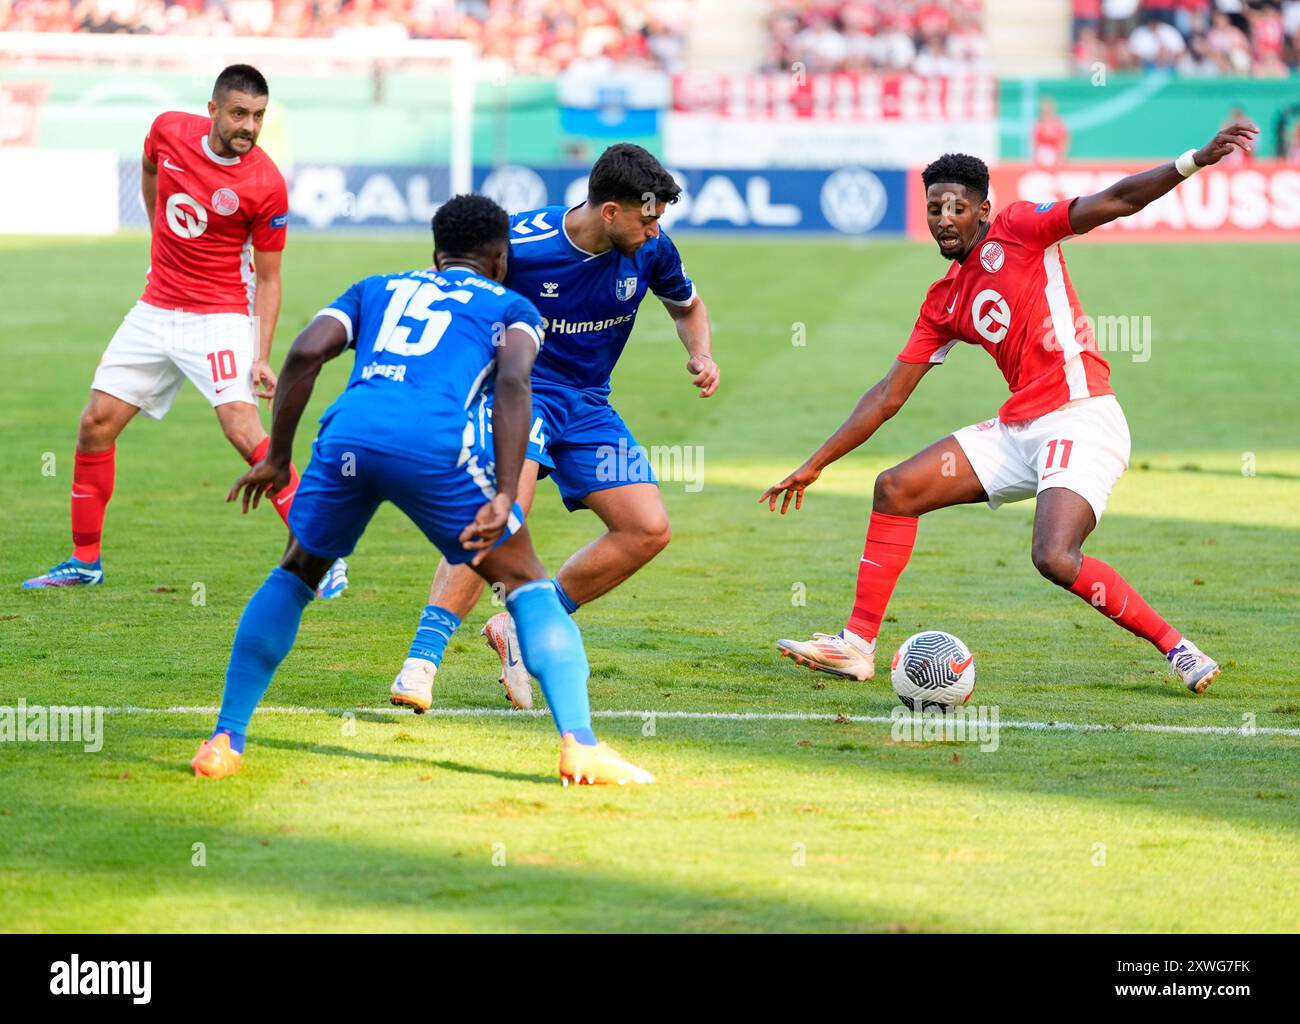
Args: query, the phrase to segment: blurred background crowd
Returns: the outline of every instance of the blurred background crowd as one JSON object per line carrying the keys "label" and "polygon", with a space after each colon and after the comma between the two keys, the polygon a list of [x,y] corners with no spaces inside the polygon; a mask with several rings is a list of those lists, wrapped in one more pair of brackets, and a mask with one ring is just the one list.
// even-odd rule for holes
{"label": "blurred background crowd", "polygon": [[[672,71],[683,69],[694,0],[0,0],[0,30],[355,38],[466,38],[476,43],[482,57],[503,59],[519,72],[553,74],[581,61],[600,60]],[[1284,76],[1300,66],[1300,0],[1073,0],[1073,67],[1084,75],[1100,67],[1116,71],[1170,71],[1189,76],[1223,75]],[[766,9],[764,70],[778,70],[800,65],[809,72],[910,72],[930,76],[989,71],[984,0],[772,0],[764,5]],[[748,18],[755,4],[751,2],[736,15]]]}
{"label": "blurred background crowd", "polygon": [[1244,76],[1281,77],[1294,71],[1300,63],[1300,0],[1073,0],[1074,68],[1082,74],[1099,65],[1122,71],[1171,71],[1190,76]]}
{"label": "blurred background crowd", "polygon": [[476,43],[482,56],[506,59],[520,72],[554,73],[581,59],[605,58],[673,70],[681,56],[691,0],[0,0],[0,30],[345,38],[466,38]]}

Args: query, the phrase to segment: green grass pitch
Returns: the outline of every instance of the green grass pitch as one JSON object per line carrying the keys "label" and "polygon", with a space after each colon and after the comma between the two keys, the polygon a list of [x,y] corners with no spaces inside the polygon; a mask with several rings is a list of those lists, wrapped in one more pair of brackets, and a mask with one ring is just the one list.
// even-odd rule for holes
{"label": "green grass pitch", "polygon": [[[675,539],[655,563],[579,615],[590,657],[592,705],[610,711],[822,714],[818,720],[602,718],[596,729],[662,781],[643,790],[560,787],[550,719],[527,715],[401,716],[386,712],[387,687],[403,656],[437,557],[395,510],[382,509],[352,560],[353,585],[342,600],[313,607],[265,703],[309,712],[258,715],[241,776],[218,783],[192,778],[187,763],[212,716],[162,708],[215,706],[237,614],[283,548],[284,528],[268,507],[244,519],[221,499],[241,467],[200,397],[185,389],[165,423],[139,420],[122,436],[104,549],[108,585],[85,592],[21,592],[17,583],[66,556],[74,425],[100,352],[142,285],[147,242],[138,236],[107,240],[0,240],[0,436],[5,505],[0,537],[0,702],[161,709],[153,714],[109,712],[100,753],[69,743],[0,743],[0,930],[1063,930],[1297,930],[1300,738],[1296,734],[1002,730],[996,752],[957,742],[895,743],[888,724],[833,717],[887,715],[896,702],[885,676],[865,685],[810,674],[776,658],[775,639],[839,629],[848,613],[875,473],[953,429],[993,414],[1005,393],[993,362],[969,346],[956,350],[878,437],[823,476],[797,516],[773,517],[755,500],[831,431],[902,346],[926,285],[946,268],[930,245],[681,239],[688,266],[711,310],[724,386],[712,401],[697,399],[668,317],[650,301],[615,376],[614,401],[644,445],[701,445],[704,487],[664,483]],[[1089,546],[1224,665],[1223,677],[1199,700],[1178,686],[1154,651],[1038,577],[1028,559],[1032,505],[951,509],[926,518],[881,640],[887,651],[918,628],[945,628],[965,638],[978,659],[976,702],[997,706],[1003,721],[1300,729],[1296,633],[1300,578],[1300,465],[1295,316],[1285,288],[1300,277],[1297,247],[1101,245],[1082,240],[1066,246],[1073,279],[1089,314],[1151,318],[1149,359],[1111,352],[1114,383],[1133,430],[1134,460]],[[361,275],[427,264],[427,243],[296,237],[288,251],[276,364],[307,317]],[[436,708],[502,711],[494,661],[475,634],[492,610],[486,598],[454,640],[436,686]],[[552,568],[598,531],[593,515],[565,513],[551,484],[542,484],[532,521],[542,557]],[[347,371],[341,359],[319,380],[312,416],[336,395]],[[304,425],[297,447],[301,466],[313,431]]]}

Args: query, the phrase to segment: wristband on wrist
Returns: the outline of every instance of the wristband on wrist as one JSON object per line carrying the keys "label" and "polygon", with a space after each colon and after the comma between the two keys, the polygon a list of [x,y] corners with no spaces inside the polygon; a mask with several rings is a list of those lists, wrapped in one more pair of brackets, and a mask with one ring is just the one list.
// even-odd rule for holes
{"label": "wristband on wrist", "polygon": [[1201,169],[1194,159],[1195,149],[1189,149],[1180,155],[1175,161],[1175,168],[1184,178],[1189,177]]}

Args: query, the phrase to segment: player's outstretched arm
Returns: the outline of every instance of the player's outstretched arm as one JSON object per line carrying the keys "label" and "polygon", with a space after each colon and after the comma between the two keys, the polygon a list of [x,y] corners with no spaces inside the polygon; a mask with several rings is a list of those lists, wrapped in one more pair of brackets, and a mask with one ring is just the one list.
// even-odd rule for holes
{"label": "player's outstretched arm", "polygon": [[538,347],[534,339],[527,331],[513,328],[506,331],[498,351],[492,411],[492,433],[497,495],[480,508],[473,522],[462,531],[460,540],[465,549],[480,552],[470,564],[477,565],[504,531],[517,497],[519,477],[527,450],[529,430],[532,418],[530,378]]}
{"label": "player's outstretched arm", "polygon": [[348,345],[347,330],[340,321],[331,316],[316,316],[294,341],[282,369],[274,403],[269,447],[266,456],[234,483],[226,501],[234,501],[243,490],[242,508],[245,513],[258,505],[261,495],[269,489],[278,489],[288,485],[291,471],[292,447],[296,429],[312,393],[315,381],[324,363],[338,356]]}
{"label": "player's outstretched arm", "polygon": [[1071,230],[1076,234],[1081,234],[1122,217],[1133,215],[1173,189],[1197,170],[1215,164],[1235,148],[1247,153],[1251,153],[1260,128],[1248,121],[1238,121],[1225,126],[1204,146],[1197,150],[1188,150],[1176,160],[1122,179],[1100,193],[1076,198],[1069,211]]}
{"label": "player's outstretched arm", "polygon": [[711,330],[706,306],[697,294],[688,307],[666,302],[665,307],[674,321],[677,333],[688,353],[687,371],[693,375],[692,383],[699,389],[699,397],[708,398],[717,391],[720,381],[720,370],[712,356],[711,343]]}
{"label": "player's outstretched arm", "polygon": [[759,503],[768,502],[770,510],[776,511],[777,499],[785,494],[780,511],[784,516],[793,498],[796,510],[801,509],[804,490],[816,481],[825,467],[861,445],[875,433],[881,425],[899,411],[923,376],[937,364],[896,361],[883,378],[863,395],[845,422],[796,470],[779,483],[767,489],[759,499]]}

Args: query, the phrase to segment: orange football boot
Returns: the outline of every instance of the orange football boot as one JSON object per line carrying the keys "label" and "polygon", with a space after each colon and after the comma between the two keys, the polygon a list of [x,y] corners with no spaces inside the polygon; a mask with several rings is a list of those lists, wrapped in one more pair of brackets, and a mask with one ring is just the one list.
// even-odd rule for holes
{"label": "orange football boot", "polygon": [[593,746],[579,743],[570,732],[563,735],[559,770],[562,782],[567,786],[571,781],[577,784],[648,784],[656,781],[653,775],[623,759],[620,755],[605,743],[601,742]]}
{"label": "orange football boot", "polygon": [[229,736],[225,733],[219,733],[212,738],[203,742],[191,762],[195,775],[201,777],[222,778],[239,773],[243,756],[231,748]]}

